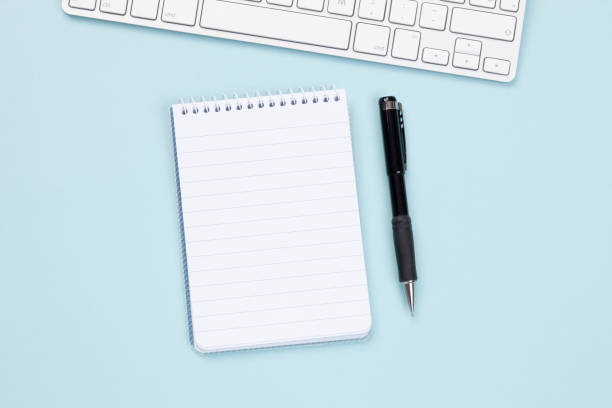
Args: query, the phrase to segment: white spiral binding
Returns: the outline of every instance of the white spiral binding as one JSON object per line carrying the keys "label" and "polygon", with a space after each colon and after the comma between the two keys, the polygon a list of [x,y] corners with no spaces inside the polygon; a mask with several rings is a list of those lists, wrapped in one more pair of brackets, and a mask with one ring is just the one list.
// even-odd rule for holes
{"label": "white spiral binding", "polygon": [[235,91],[233,94],[233,99],[228,100],[227,95],[223,94],[223,98],[220,102],[214,95],[209,101],[203,96],[199,102],[192,98],[188,104],[182,98],[180,102],[182,115],[192,114],[194,115],[203,114],[216,113],[246,110],[269,109],[279,109],[304,104],[331,103],[340,101],[340,95],[334,86],[327,88],[323,86],[318,91],[312,86],[309,92],[300,87],[299,92],[295,92],[290,88],[287,93],[283,93],[279,88],[276,93],[267,90],[263,96],[256,90],[255,97],[251,97],[248,92],[241,99]]}

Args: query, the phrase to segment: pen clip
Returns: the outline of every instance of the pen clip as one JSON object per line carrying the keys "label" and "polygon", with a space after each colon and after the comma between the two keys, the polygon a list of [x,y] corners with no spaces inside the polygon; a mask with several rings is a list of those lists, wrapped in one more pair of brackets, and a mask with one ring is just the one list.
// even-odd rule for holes
{"label": "pen clip", "polygon": [[398,102],[399,111],[400,129],[400,144],[402,153],[402,157],[404,170],[405,172],[407,169],[407,158],[406,143],[405,130],[403,113],[402,104]]}

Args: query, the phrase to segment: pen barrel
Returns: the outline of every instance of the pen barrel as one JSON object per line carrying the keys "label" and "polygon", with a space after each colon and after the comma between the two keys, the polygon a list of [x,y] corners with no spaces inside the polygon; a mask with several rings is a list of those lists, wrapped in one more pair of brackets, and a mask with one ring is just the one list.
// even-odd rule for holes
{"label": "pen barrel", "polygon": [[416,281],[417,279],[414,244],[411,220],[408,215],[394,216],[392,222],[395,248],[400,282]]}
{"label": "pen barrel", "polygon": [[384,110],[381,110],[381,123],[386,162],[386,166],[388,175],[391,175],[404,172],[404,158],[402,152],[402,131],[400,119],[400,111],[396,109],[388,109]]}
{"label": "pen barrel", "polygon": [[397,173],[389,176],[389,183],[390,193],[392,208],[393,217],[407,215],[409,214],[408,207],[405,184],[404,173]]}

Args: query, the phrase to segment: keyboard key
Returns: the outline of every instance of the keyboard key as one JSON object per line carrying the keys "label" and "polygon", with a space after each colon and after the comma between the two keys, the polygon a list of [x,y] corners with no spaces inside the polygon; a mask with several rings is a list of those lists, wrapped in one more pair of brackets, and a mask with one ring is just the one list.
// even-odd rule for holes
{"label": "keyboard key", "polygon": [[400,29],[396,29],[393,43],[392,54],[393,57],[403,59],[415,61],[418,59],[421,34],[419,32]]}
{"label": "keyboard key", "polygon": [[485,72],[503,75],[508,75],[510,72],[510,61],[505,60],[501,59],[491,58],[485,58],[483,68]]}
{"label": "keyboard key", "polygon": [[365,19],[383,21],[386,8],[386,0],[361,0],[359,11],[359,17]]}
{"label": "keyboard key", "polygon": [[293,0],[267,0],[268,5],[269,4],[278,5],[289,7],[291,7],[293,3]]}
{"label": "keyboard key", "polygon": [[324,2],[324,0],[298,0],[298,8],[314,11],[319,11],[319,12],[323,10]]}
{"label": "keyboard key", "polygon": [[131,13],[133,17],[152,20],[156,20],[158,12],[159,4],[159,0],[133,0],[132,4]]}
{"label": "keyboard key", "polygon": [[508,41],[513,41],[517,21],[516,17],[504,15],[465,9],[461,8],[454,8],[450,26],[450,31],[456,33],[476,36]]}
{"label": "keyboard key", "polygon": [[461,4],[465,3],[465,0],[441,0],[445,2],[449,2]]}
{"label": "keyboard key", "polygon": [[96,0],[70,0],[69,2],[69,6],[73,8],[83,9],[88,10],[94,10],[96,5]]}
{"label": "keyboard key", "polygon": [[496,3],[496,0],[470,0],[470,5],[481,7],[490,8],[494,8]]}
{"label": "keyboard key", "polygon": [[201,19],[201,26],[206,28],[273,39],[289,41],[297,43],[316,45],[331,48],[348,50],[352,25],[350,21],[339,19],[286,11],[277,9],[258,7],[235,3],[220,1],[214,1],[207,4]]}
{"label": "keyboard key", "polygon": [[358,52],[379,55],[386,55],[387,51],[390,28],[388,27],[362,23],[358,23],[356,29],[354,44],[354,50]]}
{"label": "keyboard key", "polygon": [[460,53],[473,55],[477,55],[479,56],[481,52],[482,45],[481,41],[458,38],[455,44],[455,52]]}
{"label": "keyboard key", "polygon": [[102,0],[100,6],[100,11],[108,13],[121,15],[125,15],[127,11],[127,0]]}
{"label": "keyboard key", "polygon": [[503,10],[507,11],[516,12],[519,10],[519,5],[520,1],[518,0],[500,0],[500,9]]}
{"label": "keyboard key", "polygon": [[446,26],[446,22],[448,7],[443,5],[439,5],[431,3],[423,3],[421,10],[420,26],[424,28],[428,28],[438,30],[444,30]]}
{"label": "keyboard key", "polygon": [[453,59],[453,66],[459,68],[474,70],[477,70],[479,66],[480,58],[479,56],[459,53],[455,53]]}
{"label": "keyboard key", "polygon": [[328,7],[328,12],[333,14],[337,14],[347,16],[352,16],[354,12],[355,0],[329,0]]}
{"label": "keyboard key", "polygon": [[417,9],[418,5],[416,1],[408,0],[392,0],[391,8],[390,12],[389,21],[393,23],[406,25],[413,26],[416,21]]}
{"label": "keyboard key", "polygon": [[449,55],[448,51],[430,48],[424,48],[422,58],[423,62],[439,65],[448,65]]}
{"label": "keyboard key", "polygon": [[177,24],[192,26],[195,25],[196,16],[198,5],[198,0],[165,0],[164,3],[162,15],[162,20],[166,22]]}

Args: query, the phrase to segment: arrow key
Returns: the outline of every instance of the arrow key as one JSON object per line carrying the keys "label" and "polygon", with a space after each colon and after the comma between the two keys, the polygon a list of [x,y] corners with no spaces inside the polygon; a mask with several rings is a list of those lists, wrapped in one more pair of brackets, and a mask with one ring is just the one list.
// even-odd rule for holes
{"label": "arrow key", "polygon": [[477,56],[469,54],[455,53],[453,60],[453,66],[459,68],[474,70],[478,70],[480,58]]}
{"label": "arrow key", "polygon": [[510,71],[510,61],[501,59],[491,58],[485,58],[484,63],[483,69],[485,72],[502,75],[509,75]]}
{"label": "arrow key", "polygon": [[422,61],[428,63],[439,65],[448,65],[449,55],[448,51],[430,48],[423,48]]}

